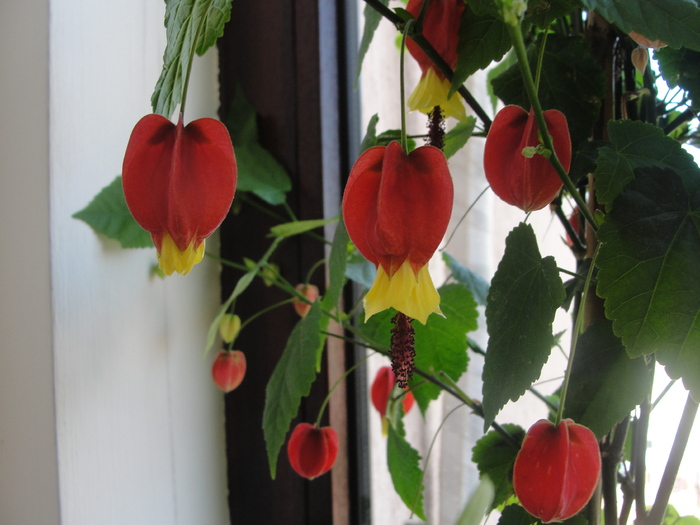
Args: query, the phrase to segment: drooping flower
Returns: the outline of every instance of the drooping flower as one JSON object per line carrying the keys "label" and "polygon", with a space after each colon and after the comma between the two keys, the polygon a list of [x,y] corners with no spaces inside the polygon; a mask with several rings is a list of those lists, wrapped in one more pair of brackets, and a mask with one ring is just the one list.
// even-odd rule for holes
{"label": "drooping flower", "polygon": [[[407,101],[409,108],[429,114],[435,106],[440,106],[445,117],[452,116],[462,121],[466,121],[466,112],[459,95],[455,93],[449,99],[450,82],[437,68],[417,44],[409,38],[406,45],[410,53],[418,63],[423,74],[417,86]],[[466,3],[462,0],[432,0],[424,14],[422,31],[423,35],[453,70],[457,62],[457,56],[458,34],[461,16]],[[421,10],[424,0],[409,0],[406,10],[417,18]]]}
{"label": "drooping flower", "polygon": [[453,185],[444,155],[438,148],[423,145],[407,155],[397,141],[388,145],[370,148],[359,157],[350,174],[343,198],[343,216],[349,236],[362,255],[377,267],[376,277],[364,300],[366,318],[390,307],[424,324],[431,313],[440,313],[439,304],[440,299],[431,279],[427,265],[442,239],[449,223],[453,202]]}
{"label": "drooping flower", "polygon": [[[538,127],[533,111],[528,112],[519,106],[509,105],[500,110],[494,119],[487,137],[484,150],[484,169],[486,177],[494,193],[506,202],[527,212],[541,209],[549,204],[562,188],[563,183],[546,156],[535,151],[541,144]],[[571,162],[571,141],[565,116],[557,110],[546,110],[544,115],[556,154],[567,173]]]}
{"label": "drooping flower", "polygon": [[590,499],[597,485],[601,467],[601,461],[598,443],[594,435],[587,427],[575,423],[569,419],[562,420],[558,425],[544,419],[537,422],[528,430],[514,464],[513,475],[513,486],[516,495],[524,509],[544,523],[564,520],[577,514]]}
{"label": "drooping flower", "polygon": [[217,355],[212,366],[212,378],[216,386],[225,393],[229,393],[240,385],[245,376],[247,365],[245,354],[237,350],[230,351],[222,350]]}
{"label": "drooping flower", "polygon": [[135,125],[127,147],[123,164],[122,181],[126,202],[136,221],[151,234],[157,252],[160,267],[168,276],[174,272],[185,274],[204,256],[204,238],[211,235],[227,215],[235,192],[237,173],[234,152],[228,132],[221,122],[208,118],[198,119],[183,127],[182,114],[176,125],[160,115],[152,114],[144,117]]}
{"label": "drooping flower", "polygon": [[[380,414],[382,421],[382,431],[385,436],[388,430],[388,421],[386,415],[388,405],[396,386],[396,377],[390,366],[384,366],[379,369],[372,384],[370,393],[373,406]],[[405,415],[409,412],[413,406],[415,401],[413,394],[409,391],[402,396],[401,406]]]}
{"label": "drooping flower", "polygon": [[288,457],[292,467],[299,475],[308,479],[313,479],[329,471],[332,467],[337,457],[338,451],[338,441],[337,434],[333,428],[329,427],[318,428],[308,423],[300,423],[295,428],[290,437],[287,448]]}

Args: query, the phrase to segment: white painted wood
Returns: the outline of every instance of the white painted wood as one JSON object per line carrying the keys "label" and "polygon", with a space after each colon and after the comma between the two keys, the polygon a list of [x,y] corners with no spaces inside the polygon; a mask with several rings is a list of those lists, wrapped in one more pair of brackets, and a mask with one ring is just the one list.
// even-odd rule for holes
{"label": "white painted wood", "polygon": [[25,2],[0,2],[0,152],[0,335],[0,523],[10,525],[38,524],[53,525],[59,523],[59,506],[53,378],[50,277],[49,222],[48,59],[48,0],[29,0]]}
{"label": "white painted wood", "polygon": [[[2,167],[0,197],[0,244],[5,255],[0,258],[0,517],[2,525],[91,525],[98,524],[191,525],[228,523],[222,396],[209,380],[212,356],[202,357],[205,333],[219,303],[218,268],[206,260],[185,277],[149,278],[149,267],[155,260],[155,250],[122,250],[118,243],[95,235],[85,224],[70,217],[121,171],[121,162],[130,131],[139,118],[150,111],[150,95],[160,70],[165,41],[164,3],[147,0],[126,0],[108,3],[76,0],[3,2],[0,8],[0,159]],[[217,115],[216,52],[196,61],[186,119]]]}

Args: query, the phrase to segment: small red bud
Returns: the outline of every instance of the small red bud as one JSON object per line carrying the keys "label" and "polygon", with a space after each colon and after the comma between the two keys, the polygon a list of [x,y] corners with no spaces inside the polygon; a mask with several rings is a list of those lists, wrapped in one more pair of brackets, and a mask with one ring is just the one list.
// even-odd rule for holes
{"label": "small red bud", "polygon": [[212,377],[214,382],[219,389],[226,393],[230,392],[238,387],[244,378],[246,370],[246,359],[243,352],[236,350],[230,351],[222,350],[217,354],[212,367]]}
{"label": "small red bud", "polygon": [[308,423],[300,423],[295,428],[290,437],[287,448],[288,456],[291,466],[299,475],[308,479],[313,479],[325,473],[331,469],[337,457],[338,449],[338,440],[336,432],[330,427],[319,428]]}
{"label": "small red bud", "polygon": [[513,485],[515,493],[524,509],[544,523],[566,520],[579,512],[590,499],[597,485],[601,468],[601,461],[598,443],[593,433],[586,427],[575,423],[569,419],[562,420],[558,425],[544,419],[535,423],[528,431],[515,461],[513,473]]}
{"label": "small red bud", "polygon": [[[371,397],[373,405],[383,418],[386,414],[387,405],[390,398],[396,382],[395,375],[390,366],[385,366],[379,369],[371,387]],[[415,400],[413,394],[409,391],[403,397],[402,404],[404,413],[408,413],[414,404]]]}
{"label": "small red bud", "polygon": [[[312,303],[319,297],[319,291],[318,287],[312,284],[299,284],[294,288],[302,294]],[[308,313],[312,305],[297,298],[295,298],[292,303],[296,312],[300,317],[304,318]]]}

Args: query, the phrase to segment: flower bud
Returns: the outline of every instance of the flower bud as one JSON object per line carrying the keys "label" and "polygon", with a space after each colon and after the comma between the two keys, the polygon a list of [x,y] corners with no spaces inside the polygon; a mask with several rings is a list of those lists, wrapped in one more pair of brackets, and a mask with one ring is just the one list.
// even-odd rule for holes
{"label": "flower bud", "polygon": [[544,419],[535,423],[528,431],[515,461],[513,473],[513,485],[515,493],[524,509],[544,523],[566,520],[579,512],[590,499],[597,485],[601,468],[601,461],[598,443],[593,433],[586,427],[575,423],[568,418],[556,425]]}
{"label": "flower bud", "polygon": [[309,303],[306,302],[298,298],[294,298],[292,303],[295,310],[298,315],[303,318],[306,316],[311,308],[311,304],[319,297],[319,291],[318,287],[312,284],[299,284],[294,288],[308,299]]}
{"label": "flower bud", "polygon": [[338,449],[338,440],[336,432],[330,427],[319,428],[308,423],[300,423],[295,428],[290,437],[287,448],[288,456],[291,466],[299,475],[308,479],[313,479],[325,473],[331,469],[337,457]]}
{"label": "flower bud", "polygon": [[241,326],[241,320],[239,316],[234,314],[224,314],[221,319],[219,327],[219,331],[222,339],[225,343],[231,343],[239,333]]}
{"label": "flower bud", "polygon": [[236,350],[230,351],[222,350],[217,354],[212,367],[212,378],[217,387],[225,393],[228,393],[237,388],[241,383],[244,378],[246,370],[246,359],[243,352]]}

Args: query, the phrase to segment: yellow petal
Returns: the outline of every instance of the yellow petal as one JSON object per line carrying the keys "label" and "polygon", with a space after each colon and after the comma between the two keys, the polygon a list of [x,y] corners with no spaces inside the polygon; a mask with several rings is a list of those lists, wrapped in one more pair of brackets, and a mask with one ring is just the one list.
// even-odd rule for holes
{"label": "yellow petal", "polygon": [[159,266],[168,276],[175,272],[185,275],[191,270],[194,265],[198,263],[203,259],[205,242],[203,240],[195,250],[194,245],[194,241],[189,245],[185,251],[180,251],[171,236],[166,232],[163,236],[161,247],[158,257]]}
{"label": "yellow petal", "polygon": [[456,93],[448,99],[450,87],[450,82],[446,78],[440,79],[434,69],[430,68],[423,75],[418,84],[408,99],[407,104],[410,110],[416,110],[428,114],[433,111],[434,106],[440,106],[443,112],[445,117],[454,117],[461,121],[466,121],[466,112],[461,100],[461,96]]}
{"label": "yellow petal", "polygon": [[391,307],[425,324],[429,315],[433,313],[442,314],[439,308],[440,297],[433,284],[427,265],[423,266],[416,275],[407,259],[391,277],[379,265],[375,279],[364,300],[365,315],[366,319],[379,312]]}

